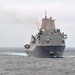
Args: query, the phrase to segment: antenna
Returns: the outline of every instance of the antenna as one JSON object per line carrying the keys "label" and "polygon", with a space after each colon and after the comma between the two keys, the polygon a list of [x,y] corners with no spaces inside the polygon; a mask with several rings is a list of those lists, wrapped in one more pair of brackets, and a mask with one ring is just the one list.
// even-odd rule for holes
{"label": "antenna", "polygon": [[47,18],[47,12],[45,10],[45,18]]}

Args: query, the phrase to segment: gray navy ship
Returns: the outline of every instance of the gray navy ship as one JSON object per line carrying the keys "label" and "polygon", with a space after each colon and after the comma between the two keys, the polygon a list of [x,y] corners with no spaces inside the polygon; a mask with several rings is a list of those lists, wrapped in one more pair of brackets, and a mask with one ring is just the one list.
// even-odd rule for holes
{"label": "gray navy ship", "polygon": [[53,17],[47,18],[46,12],[45,14],[45,18],[42,19],[42,23],[41,28],[40,28],[38,33],[34,36],[35,35],[31,35],[31,39],[30,44],[28,44],[24,45],[24,46],[26,50],[25,50],[29,57],[30,56],[31,56],[39,58],[44,58],[57,57],[58,58],[63,57],[63,53],[65,48],[65,40],[67,37],[66,33],[65,35],[64,32],[61,32],[60,29],[56,29],[55,26],[54,20],[51,18]]}

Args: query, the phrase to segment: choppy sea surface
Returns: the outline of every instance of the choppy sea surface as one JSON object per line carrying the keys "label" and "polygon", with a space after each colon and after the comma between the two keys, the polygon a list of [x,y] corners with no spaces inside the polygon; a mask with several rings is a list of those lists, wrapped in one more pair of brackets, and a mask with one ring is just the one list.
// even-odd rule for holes
{"label": "choppy sea surface", "polygon": [[42,58],[28,57],[26,53],[25,54],[25,49],[20,47],[9,47],[11,48],[5,47],[6,48],[1,47],[0,50],[0,75],[75,75],[75,48],[66,48],[66,50],[65,50],[63,58]]}

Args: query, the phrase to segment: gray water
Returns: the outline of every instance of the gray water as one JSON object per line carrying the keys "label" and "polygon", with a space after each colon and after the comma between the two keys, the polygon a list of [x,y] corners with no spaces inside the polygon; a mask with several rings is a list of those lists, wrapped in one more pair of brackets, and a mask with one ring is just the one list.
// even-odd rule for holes
{"label": "gray water", "polygon": [[75,51],[74,51],[75,49],[73,48],[67,48],[67,50],[65,50],[64,55],[64,57],[62,58],[43,58],[27,57],[27,56],[25,52],[25,49],[23,48],[0,48],[0,75],[75,75]]}

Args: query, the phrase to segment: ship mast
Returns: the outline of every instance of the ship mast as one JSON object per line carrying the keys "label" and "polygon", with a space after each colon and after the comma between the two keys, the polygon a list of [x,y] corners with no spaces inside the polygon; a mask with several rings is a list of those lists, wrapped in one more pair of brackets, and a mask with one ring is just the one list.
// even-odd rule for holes
{"label": "ship mast", "polygon": [[40,27],[44,30],[45,30],[46,33],[50,33],[54,32],[55,28],[55,24],[53,19],[51,18],[53,17],[47,18],[47,12],[45,10],[45,18],[42,19],[42,27]]}
{"label": "ship mast", "polygon": [[47,11],[45,11],[45,19],[47,19]]}

